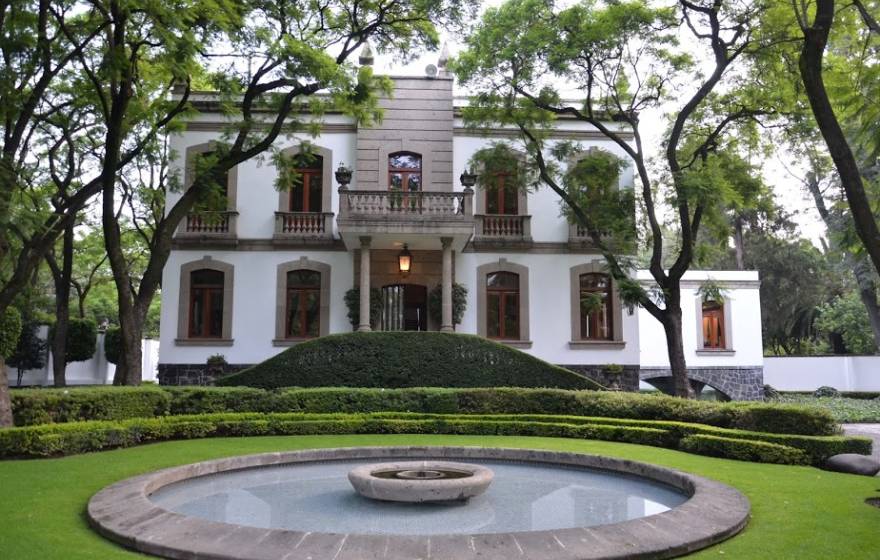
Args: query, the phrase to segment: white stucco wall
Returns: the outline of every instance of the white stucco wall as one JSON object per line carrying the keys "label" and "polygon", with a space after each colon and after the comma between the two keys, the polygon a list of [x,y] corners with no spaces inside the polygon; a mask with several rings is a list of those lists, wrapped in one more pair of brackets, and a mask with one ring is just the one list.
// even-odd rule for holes
{"label": "white stucco wall", "polygon": [[[213,354],[222,354],[230,364],[248,364],[262,361],[285,349],[271,345],[275,332],[277,266],[281,263],[298,260],[301,256],[330,265],[330,332],[346,332],[351,330],[344,302],[344,293],[353,286],[352,254],[341,251],[279,251],[177,250],[172,252],[163,274],[160,363],[204,363],[207,357]],[[177,335],[180,282],[180,267],[185,263],[202,259],[205,255],[234,266],[232,324],[233,346],[180,346],[174,343]]]}
{"label": "white stucco wall", "polygon": [[830,386],[842,391],[880,391],[880,356],[816,356],[812,357],[764,357],[764,382],[779,390],[788,391],[813,391],[822,386]]}
{"label": "white stucco wall", "polygon": [[[687,271],[682,282],[683,337],[685,355],[688,366],[760,366],[763,362],[763,354],[758,275],[757,271]],[[698,298],[697,291],[702,284],[710,279],[725,288],[725,298],[729,305],[731,331],[727,333],[733,353],[708,352],[698,352],[699,335],[698,330]],[[643,308],[638,310],[640,338],[640,359],[642,367],[669,367],[665,334],[661,324]],[[647,286],[652,282],[649,271],[638,271],[638,278]]]}

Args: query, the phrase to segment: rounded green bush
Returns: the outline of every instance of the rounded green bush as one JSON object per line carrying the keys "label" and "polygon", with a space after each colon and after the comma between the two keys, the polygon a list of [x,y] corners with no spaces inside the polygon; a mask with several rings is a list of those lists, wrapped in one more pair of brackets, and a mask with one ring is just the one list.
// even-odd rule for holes
{"label": "rounded green bush", "polygon": [[10,356],[15,352],[22,329],[22,322],[20,313],[15,307],[8,307],[3,314],[0,314],[0,358],[6,358]]}
{"label": "rounded green bush", "polygon": [[833,387],[827,386],[820,386],[813,394],[813,396],[818,398],[827,397],[835,397],[835,398],[840,396],[840,392]]}
{"label": "rounded green bush", "polygon": [[299,344],[253,367],[219,379],[215,383],[222,386],[248,386],[261,388],[334,386],[399,388],[404,387],[548,387],[571,389],[599,389],[600,385],[579,374],[543,361],[528,354],[478,336],[435,332],[358,332],[325,336]]}
{"label": "rounded green bush", "polygon": [[104,353],[108,363],[117,364],[120,357],[122,341],[121,334],[121,329],[118,327],[110,327],[105,331],[104,344]]}

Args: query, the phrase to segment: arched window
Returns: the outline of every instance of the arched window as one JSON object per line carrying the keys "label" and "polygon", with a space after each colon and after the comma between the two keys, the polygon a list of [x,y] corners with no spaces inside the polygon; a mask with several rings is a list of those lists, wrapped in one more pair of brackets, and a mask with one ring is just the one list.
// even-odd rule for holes
{"label": "arched window", "polygon": [[579,275],[580,328],[580,339],[585,340],[609,340],[613,339],[612,318],[612,310],[611,279],[608,275],[599,273],[587,273]]}
{"label": "arched window", "polygon": [[317,271],[302,269],[287,272],[286,283],[286,308],[285,338],[307,338],[316,337],[320,335],[321,309],[321,273]]}
{"label": "arched window", "polygon": [[289,212],[308,212],[317,213],[322,212],[323,184],[323,157],[315,155],[298,156],[295,163],[296,175],[294,182],[290,187]]}
{"label": "arched window", "polygon": [[388,184],[390,190],[398,190],[406,192],[417,192],[422,190],[422,160],[421,155],[411,152],[402,151],[389,154],[388,159]]}
{"label": "arched window", "polygon": [[495,175],[494,187],[486,190],[486,214],[507,215],[517,215],[519,212],[518,204],[519,194],[516,190],[510,183],[510,173],[498,172]]}
{"label": "arched window", "polygon": [[190,272],[189,334],[190,338],[222,338],[223,334],[224,289],[224,272],[210,269],[199,269]]}
{"label": "arched window", "polygon": [[724,304],[714,301],[706,301],[702,303],[703,347],[707,349],[726,349],[724,327],[725,322],[724,315]]}
{"label": "arched window", "polygon": [[486,275],[486,284],[487,302],[486,317],[487,337],[492,338],[516,340],[520,338],[520,283],[518,274],[511,272],[494,272]]}
{"label": "arched window", "polygon": [[[229,206],[229,173],[228,171],[221,174],[217,179],[217,184],[212,186],[210,190],[206,191],[200,195],[195,207],[196,211],[210,211],[219,212],[226,211]],[[193,168],[190,182],[194,181],[198,173],[204,173],[208,164],[198,161],[214,156],[214,151],[206,151],[194,154]]]}

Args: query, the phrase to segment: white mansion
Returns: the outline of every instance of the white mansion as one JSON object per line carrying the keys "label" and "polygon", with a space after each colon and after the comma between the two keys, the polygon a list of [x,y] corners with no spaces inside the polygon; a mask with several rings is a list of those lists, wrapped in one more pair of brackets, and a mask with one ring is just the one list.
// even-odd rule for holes
{"label": "white mansion", "polygon": [[[285,138],[282,148],[296,154],[305,139],[312,143],[312,156],[297,170],[302,180],[281,193],[275,187],[277,171],[269,161],[247,161],[228,173],[225,209],[192,213],[180,226],[163,278],[159,379],[166,384],[205,382],[206,358],[222,353],[232,371],[259,362],[292,345],[312,337],[355,330],[453,330],[489,337],[609,383],[607,365],[623,365],[622,386],[635,389],[640,378],[661,385],[669,379],[665,340],[660,324],[644,311],[622,306],[610,278],[603,273],[603,260],[583,234],[561,217],[559,198],[547,187],[527,194],[498,188],[491,192],[471,188],[465,169],[475,151],[515,135],[512,129],[471,130],[463,125],[449,76],[396,78],[393,98],[383,99],[384,120],[373,128],[359,128],[352,119],[338,114],[325,115],[320,137]],[[685,349],[691,377],[734,398],[758,398],[763,361],[757,272],[691,272],[685,278],[685,339]],[[207,93],[194,101],[201,111],[170,144],[184,185],[196,155],[210,151],[224,128],[224,117],[213,111]],[[623,155],[615,145],[581,122],[559,119],[555,136]],[[727,290],[723,304],[703,303],[696,291],[708,279]],[[453,284],[468,290],[461,322],[453,326]],[[579,302],[590,293],[603,303],[586,311]],[[352,170],[350,181],[343,175],[334,173],[343,163]],[[631,170],[625,170],[620,183],[632,184]],[[169,208],[180,193],[168,193]],[[647,285],[651,276],[639,272]]]}

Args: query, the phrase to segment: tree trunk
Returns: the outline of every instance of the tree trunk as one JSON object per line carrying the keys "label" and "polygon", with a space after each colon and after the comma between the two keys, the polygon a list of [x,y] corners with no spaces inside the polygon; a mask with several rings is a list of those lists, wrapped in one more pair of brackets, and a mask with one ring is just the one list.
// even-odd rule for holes
{"label": "tree trunk", "polygon": [[675,396],[686,398],[694,398],[695,395],[687,374],[686,360],[683,347],[682,324],[682,313],[679,305],[667,302],[666,317],[663,323],[667,343],[668,357],[673,380],[674,392]]}
{"label": "tree trunk", "polygon": [[870,265],[866,260],[857,256],[852,256],[851,260],[853,261],[853,270],[858,285],[860,298],[867,312],[875,342],[875,352],[880,349],[880,305],[878,305],[877,288]]}
{"label": "tree trunk", "polygon": [[0,427],[13,427],[13,419],[7,373],[6,369],[5,358],[0,355]]}
{"label": "tree trunk", "polygon": [[743,221],[742,216],[737,215],[734,220],[734,238],[736,264],[737,270],[745,270],[744,259],[744,248]]}
{"label": "tree trunk", "polygon": [[142,381],[142,349],[143,327],[146,315],[139,307],[135,306],[132,313],[124,315],[120,312],[120,354],[114,377],[114,385],[139,385]]}
{"label": "tree trunk", "polygon": [[858,164],[835,114],[824,84],[822,73],[823,57],[828,38],[835,16],[835,4],[833,0],[817,0],[815,15],[811,26],[803,29],[804,41],[799,60],[799,68],[804,88],[818,127],[822,135],[841,181],[855,225],[856,232],[863,243],[875,269],[880,273],[880,231],[872,213],[872,207],[866,194]]}
{"label": "tree trunk", "polygon": [[69,324],[69,305],[72,269],[74,232],[74,223],[72,222],[65,228],[63,236],[62,264],[60,268],[55,264],[53,259],[49,259],[52,270],[55,286],[56,320],[52,344],[52,354],[53,382],[55,387],[62,387],[66,385],[66,367],[67,363],[66,346]]}

